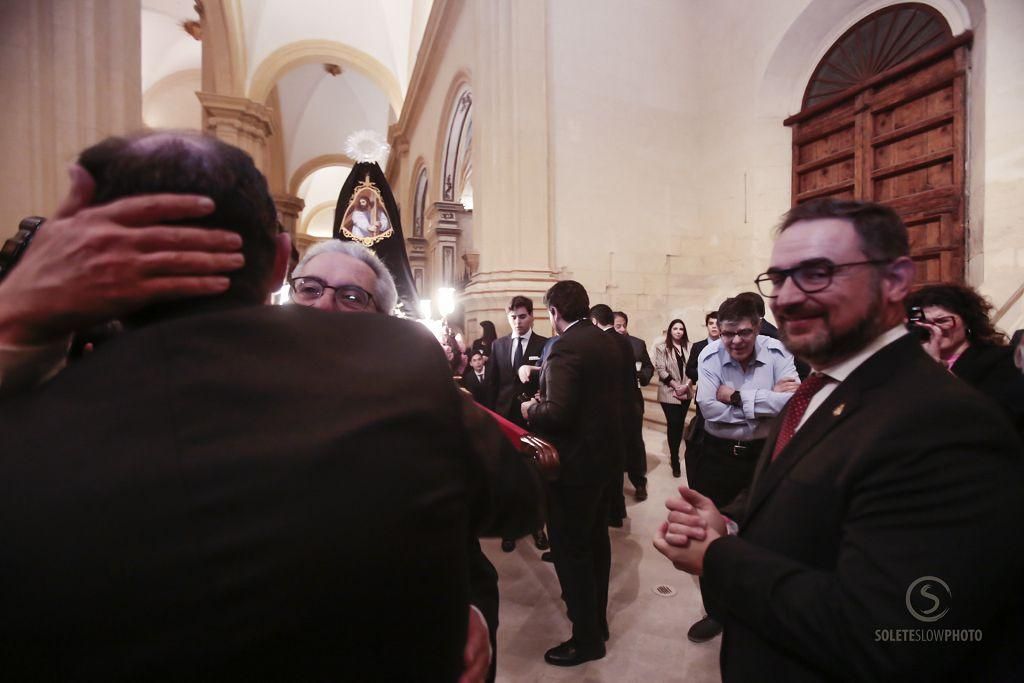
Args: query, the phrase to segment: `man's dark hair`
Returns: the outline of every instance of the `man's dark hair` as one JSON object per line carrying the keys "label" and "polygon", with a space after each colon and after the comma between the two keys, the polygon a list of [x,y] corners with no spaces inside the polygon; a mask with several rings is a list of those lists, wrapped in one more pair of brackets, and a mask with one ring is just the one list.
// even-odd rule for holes
{"label": "man's dark hair", "polygon": [[623,318],[625,324],[628,328],[629,321],[629,317],[625,312],[621,311],[614,311],[613,314],[614,317],[619,317]]}
{"label": "man's dark hair", "polygon": [[766,310],[763,298],[755,292],[751,292],[743,292],[737,295],[736,298],[741,298],[749,300],[755,307],[760,318],[764,318]]}
{"label": "man's dark hair", "polygon": [[595,320],[600,325],[614,325],[614,314],[611,308],[605,304],[598,304],[590,308],[589,317]]}
{"label": "man's dark hair", "polygon": [[520,307],[524,307],[530,315],[533,315],[533,300],[527,297],[520,295],[516,295],[511,300],[507,308],[508,312],[513,312]]}
{"label": "man's dark hair", "polygon": [[718,310],[718,320],[720,325],[723,322],[735,322],[741,320],[750,320],[754,322],[760,321],[762,316],[758,312],[756,304],[748,297],[738,296],[729,298],[722,302]]}
{"label": "man's dark hair", "polygon": [[[211,215],[176,222],[193,226],[225,229],[237,232],[243,240],[244,267],[228,274],[231,282],[229,290],[218,298],[257,305],[265,300],[267,282],[274,265],[278,227],[276,209],[265,179],[247,153],[215,138],[188,131],[146,132],[124,137],[111,137],[83,151],[78,161],[96,182],[93,204],[102,204],[128,196],[155,193],[195,194],[209,196],[217,206]],[[188,305],[178,301],[173,307]]]}
{"label": "man's dark hair", "polygon": [[890,260],[909,255],[909,240],[906,227],[895,211],[884,205],[863,201],[827,199],[810,200],[794,207],[784,215],[778,230],[780,234],[797,222],[825,218],[836,218],[850,220],[860,240],[861,247],[868,259],[877,260]]}
{"label": "man's dark hair", "polygon": [[707,326],[712,319],[718,320],[719,316],[719,312],[716,310],[707,313],[705,317],[705,326]]}
{"label": "man's dark hair", "polygon": [[578,281],[564,280],[558,282],[547,291],[544,298],[544,302],[547,307],[554,307],[565,321],[570,323],[587,317],[590,309],[588,294],[585,289]]}
{"label": "man's dark hair", "polygon": [[967,338],[972,344],[983,345],[1004,345],[1007,341],[1006,335],[994,327],[990,317],[993,306],[975,290],[968,286],[949,283],[924,287],[910,294],[904,302],[908,310],[912,307],[917,306],[924,308],[931,306],[938,306],[958,315],[962,318]]}

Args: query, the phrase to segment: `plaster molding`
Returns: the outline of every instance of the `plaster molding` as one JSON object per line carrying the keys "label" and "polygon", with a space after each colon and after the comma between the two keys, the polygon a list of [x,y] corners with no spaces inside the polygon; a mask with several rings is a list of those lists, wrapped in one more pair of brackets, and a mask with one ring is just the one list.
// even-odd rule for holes
{"label": "plaster molding", "polygon": [[352,68],[364,74],[380,87],[387,97],[396,116],[401,114],[403,107],[403,96],[398,80],[388,67],[367,53],[339,42],[319,39],[312,39],[291,43],[279,48],[266,57],[254,71],[249,83],[248,92],[251,99],[258,102],[265,102],[276,83],[287,72],[297,67],[312,63],[338,63]]}

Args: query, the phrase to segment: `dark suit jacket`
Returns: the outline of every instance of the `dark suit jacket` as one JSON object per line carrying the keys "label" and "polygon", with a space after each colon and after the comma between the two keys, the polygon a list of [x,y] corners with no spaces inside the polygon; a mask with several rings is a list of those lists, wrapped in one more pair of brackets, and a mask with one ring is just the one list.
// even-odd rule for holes
{"label": "dark suit jacket", "polygon": [[634,362],[641,362],[640,370],[636,371],[636,379],[640,386],[647,386],[650,382],[654,373],[654,366],[649,355],[646,345],[644,341],[629,334],[627,338],[632,348]]}
{"label": "dark suit jacket", "polygon": [[[0,608],[0,668],[10,680],[454,680],[461,668],[467,613],[466,549],[471,513],[482,531],[503,535],[492,499],[538,499],[538,477],[520,460],[483,462],[471,459],[461,400],[436,341],[415,324],[380,315],[327,313],[296,306],[261,306],[197,313],[124,333],[32,392],[0,402],[0,487],[0,583],[6,592]],[[532,529],[537,516],[527,514],[518,532]],[[401,356],[400,368],[376,359]],[[495,428],[490,443],[504,442]]]}
{"label": "dark suit jacket", "polygon": [[494,392],[494,386],[493,377],[489,374],[485,367],[484,380],[482,383],[478,380],[475,370],[471,367],[467,366],[461,378],[461,385],[471,393],[475,401],[483,406],[493,410]]}
{"label": "dark suit jacket", "polygon": [[[1005,680],[995,673],[1000,655],[1020,658],[1020,591],[1024,557],[1018,526],[1024,512],[1021,444],[1000,412],[925,355],[914,338],[909,335],[882,349],[857,368],[807,421],[773,463],[767,465],[776,436],[769,437],[747,499],[739,536],[714,540],[705,555],[702,589],[709,610],[725,627],[721,658],[723,681],[928,681]],[[915,620],[906,606],[908,589],[920,577],[937,577],[947,583],[953,598],[942,603],[950,611],[934,625]],[[931,628],[984,630],[983,643],[877,642],[878,630]],[[933,605],[922,599],[921,610]]]}
{"label": "dark suit jacket", "polygon": [[953,373],[987,396],[1003,409],[1020,435],[1024,438],[1024,376],[1013,362],[1014,346],[971,345],[961,355],[951,369]]}
{"label": "dark suit jacket", "polygon": [[561,464],[558,483],[567,486],[604,486],[608,480],[621,439],[619,407],[623,400],[616,377],[610,369],[622,366],[618,347],[612,338],[584,319],[570,327],[552,347],[541,372],[540,384],[541,400],[530,407],[529,414],[530,429],[549,440],[558,450]]}
{"label": "dark suit jacket", "polygon": [[[519,402],[515,400],[518,395],[524,393],[532,395],[536,393],[539,381],[535,372],[528,384],[520,383],[516,370],[512,366],[512,335],[507,335],[497,339],[492,345],[492,354],[488,357],[487,372],[494,383],[494,411],[518,424],[523,423]],[[539,364],[542,351],[547,338],[538,334],[534,331],[526,345],[523,357],[523,364]]]}
{"label": "dark suit jacket", "polygon": [[685,368],[685,376],[696,384],[699,378],[698,357],[710,341],[706,338],[693,344]]}

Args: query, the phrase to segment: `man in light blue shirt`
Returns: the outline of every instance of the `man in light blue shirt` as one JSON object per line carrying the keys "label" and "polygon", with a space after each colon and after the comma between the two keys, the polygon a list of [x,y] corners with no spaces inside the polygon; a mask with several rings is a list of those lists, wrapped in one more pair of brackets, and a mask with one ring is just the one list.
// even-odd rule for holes
{"label": "man in light blue shirt", "polygon": [[[762,318],[751,298],[741,296],[728,299],[720,306],[718,313],[719,339],[709,343],[699,356],[697,401],[705,422],[705,438],[699,454],[699,479],[688,484],[713,500],[718,507],[724,506],[750,485],[756,463],[770,429],[772,419],[780,413],[800,384],[792,356],[777,339],[759,334]],[[707,641],[721,633],[721,626],[708,616],[690,627],[688,638],[695,642]]]}

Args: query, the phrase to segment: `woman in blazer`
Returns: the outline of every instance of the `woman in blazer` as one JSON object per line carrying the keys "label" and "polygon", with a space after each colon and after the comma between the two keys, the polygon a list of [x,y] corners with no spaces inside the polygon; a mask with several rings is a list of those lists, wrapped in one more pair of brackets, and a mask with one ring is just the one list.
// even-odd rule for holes
{"label": "woman in blazer", "polygon": [[681,476],[679,450],[682,439],[686,414],[691,400],[691,390],[689,381],[685,376],[686,351],[689,345],[687,330],[682,320],[673,318],[668,327],[665,341],[657,344],[655,348],[654,364],[659,381],[658,398],[666,418],[672,473],[677,478]]}

